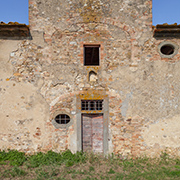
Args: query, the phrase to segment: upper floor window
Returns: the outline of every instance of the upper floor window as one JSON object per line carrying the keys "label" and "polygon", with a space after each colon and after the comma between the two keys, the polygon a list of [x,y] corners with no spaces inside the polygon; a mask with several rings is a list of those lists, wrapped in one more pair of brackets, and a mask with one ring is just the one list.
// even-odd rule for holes
{"label": "upper floor window", "polygon": [[87,66],[99,66],[100,64],[100,60],[99,53],[100,45],[84,45],[84,65]]}

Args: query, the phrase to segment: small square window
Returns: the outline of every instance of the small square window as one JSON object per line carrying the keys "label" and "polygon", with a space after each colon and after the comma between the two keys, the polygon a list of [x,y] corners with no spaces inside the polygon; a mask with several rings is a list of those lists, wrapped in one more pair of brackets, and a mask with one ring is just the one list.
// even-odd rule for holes
{"label": "small square window", "polygon": [[99,58],[99,53],[100,45],[84,45],[84,65],[87,66],[99,66],[100,63]]}

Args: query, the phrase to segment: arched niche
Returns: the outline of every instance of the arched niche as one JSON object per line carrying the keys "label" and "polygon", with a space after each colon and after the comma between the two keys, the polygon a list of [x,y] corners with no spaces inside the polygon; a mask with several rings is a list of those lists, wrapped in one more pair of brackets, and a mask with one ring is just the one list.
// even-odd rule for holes
{"label": "arched niche", "polygon": [[98,79],[97,74],[96,72],[92,71],[90,71],[89,74],[89,82],[97,82]]}

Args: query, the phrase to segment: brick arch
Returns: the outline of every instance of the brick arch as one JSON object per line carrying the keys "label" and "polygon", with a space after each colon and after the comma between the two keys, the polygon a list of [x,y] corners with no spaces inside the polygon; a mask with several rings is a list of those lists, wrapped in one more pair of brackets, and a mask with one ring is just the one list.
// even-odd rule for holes
{"label": "brick arch", "polygon": [[[127,34],[129,38],[133,38],[135,33],[135,30],[129,25],[125,23],[121,23],[121,22],[112,18],[101,18],[99,22],[93,23],[96,24],[102,24],[115,26],[123,30]],[[71,21],[74,22],[76,23],[74,24],[92,24],[88,22],[89,23],[84,23],[81,19],[77,19],[79,20],[78,22],[76,18],[73,19],[72,17]]]}
{"label": "brick arch", "polygon": [[[102,17],[101,18],[99,21],[100,22],[95,22],[94,24],[98,25],[96,26],[104,24],[105,25],[111,25],[119,28],[126,33],[127,39],[134,39],[135,31],[131,26],[125,23],[123,23],[117,20],[117,19]],[[69,18],[70,25],[69,23],[69,27],[72,25],[90,24],[93,24],[90,22],[85,22],[80,18],[75,17],[70,19]],[[57,32],[63,32],[61,29],[58,31],[58,27],[56,27],[56,30],[52,33],[53,37]],[[62,33],[61,36],[62,38]]]}
{"label": "brick arch", "polygon": [[52,110],[56,104],[60,101],[64,99],[67,99],[69,97],[73,97],[81,93],[83,91],[74,91],[74,92],[63,94],[60,95],[55,98],[50,104],[50,110]]}

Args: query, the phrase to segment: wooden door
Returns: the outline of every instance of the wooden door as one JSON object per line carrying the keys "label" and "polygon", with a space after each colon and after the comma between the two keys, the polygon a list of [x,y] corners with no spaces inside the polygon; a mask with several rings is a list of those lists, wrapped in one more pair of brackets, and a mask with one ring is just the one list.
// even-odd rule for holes
{"label": "wooden door", "polygon": [[91,151],[97,153],[103,153],[103,115],[101,114],[82,114],[82,150],[90,152]]}

